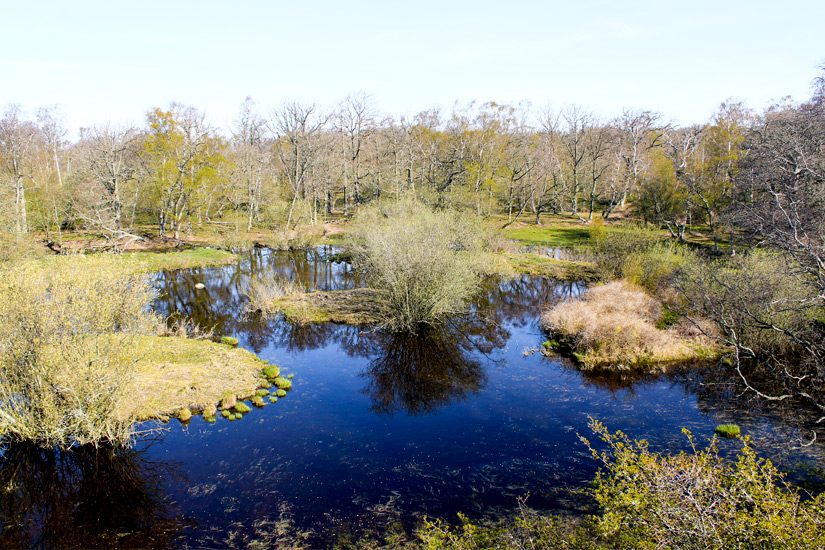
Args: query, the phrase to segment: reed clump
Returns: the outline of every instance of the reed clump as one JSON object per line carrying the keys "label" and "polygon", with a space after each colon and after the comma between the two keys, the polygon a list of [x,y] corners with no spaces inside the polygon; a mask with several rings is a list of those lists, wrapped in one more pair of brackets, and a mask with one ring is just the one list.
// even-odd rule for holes
{"label": "reed clump", "polygon": [[542,315],[542,326],[567,345],[584,368],[626,368],[658,365],[663,363],[711,357],[717,353],[712,341],[700,334],[691,333],[686,327],[678,324],[666,330],[656,328],[663,312],[661,302],[648,294],[640,287],[623,280],[619,280],[603,285],[594,286],[586,291],[577,299],[557,304]]}
{"label": "reed clump", "polygon": [[246,307],[248,311],[256,311],[266,315],[271,315],[277,313],[280,309],[279,300],[305,291],[299,282],[280,277],[273,277],[271,278],[259,278],[251,279],[246,287],[243,291],[248,300]]}

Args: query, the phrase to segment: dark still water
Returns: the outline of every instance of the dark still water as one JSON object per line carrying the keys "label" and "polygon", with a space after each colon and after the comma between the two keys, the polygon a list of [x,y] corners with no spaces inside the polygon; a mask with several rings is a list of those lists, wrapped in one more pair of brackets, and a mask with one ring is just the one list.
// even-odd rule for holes
{"label": "dark still water", "polygon": [[[242,345],[295,375],[288,396],[231,422],[219,417],[214,425],[195,417],[187,428],[174,421],[164,431],[140,441],[137,449],[103,458],[82,455],[68,457],[18,448],[19,458],[7,457],[5,469],[16,460],[30,470],[31,487],[22,490],[38,533],[2,533],[6,541],[38,539],[42,548],[78,545],[199,548],[258,547],[276,544],[323,548],[344,537],[397,524],[407,531],[425,516],[454,520],[458,511],[477,518],[514,509],[525,496],[530,507],[581,513],[590,504],[579,492],[593,477],[596,465],[576,434],[588,435],[589,416],[636,438],[647,438],[654,450],[679,450],[688,447],[680,429],[689,427],[702,443],[719,422],[738,422],[752,436],[759,451],[773,456],[785,467],[799,469],[819,456],[820,449],[792,450],[792,434],[777,414],[731,405],[731,387],[696,368],[636,381],[586,377],[561,361],[523,352],[540,346],[544,339],[537,322],[541,305],[578,294],[580,286],[527,277],[485,287],[476,310],[487,322],[459,322],[439,333],[416,338],[331,324],[300,326],[244,314],[242,288],[249,277],[281,275],[299,279],[307,288],[323,290],[358,287],[361,283],[345,263],[329,262],[330,247],[304,252],[254,251],[236,265],[169,272],[158,277],[163,294],[155,307],[165,314],[182,314],[219,333],[238,336]],[[736,442],[722,441],[723,450],[734,450]]]}

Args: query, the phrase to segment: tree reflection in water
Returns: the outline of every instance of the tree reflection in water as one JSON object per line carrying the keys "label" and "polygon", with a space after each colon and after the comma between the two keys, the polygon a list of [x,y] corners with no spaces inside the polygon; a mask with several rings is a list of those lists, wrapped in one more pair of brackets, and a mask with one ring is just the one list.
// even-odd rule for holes
{"label": "tree reflection in water", "polygon": [[168,548],[175,534],[182,530],[185,522],[175,517],[170,506],[163,498],[163,483],[176,476],[175,467],[146,460],[141,451],[132,449],[84,446],[67,451],[49,450],[32,445],[19,443],[8,446],[0,458],[0,548]]}
{"label": "tree reflection in water", "polygon": [[454,328],[434,329],[418,335],[402,333],[374,333],[373,339],[374,346],[370,355],[371,361],[366,371],[360,375],[368,380],[364,393],[370,395],[372,402],[371,410],[379,414],[391,414],[402,411],[412,415],[426,414],[482,390],[487,382],[486,368],[473,354],[478,355],[476,342]]}

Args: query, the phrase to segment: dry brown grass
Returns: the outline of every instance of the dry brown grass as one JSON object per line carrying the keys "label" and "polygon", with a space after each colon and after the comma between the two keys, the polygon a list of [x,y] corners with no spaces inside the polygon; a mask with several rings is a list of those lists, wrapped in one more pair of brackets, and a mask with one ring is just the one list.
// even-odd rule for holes
{"label": "dry brown grass", "polygon": [[717,351],[710,340],[699,334],[691,334],[681,325],[665,330],[659,330],[656,325],[662,313],[661,302],[649,295],[641,288],[623,280],[619,280],[603,285],[594,286],[576,300],[560,303],[542,315],[542,326],[569,345],[584,368],[622,368],[659,366],[663,363],[706,358],[716,355]]}

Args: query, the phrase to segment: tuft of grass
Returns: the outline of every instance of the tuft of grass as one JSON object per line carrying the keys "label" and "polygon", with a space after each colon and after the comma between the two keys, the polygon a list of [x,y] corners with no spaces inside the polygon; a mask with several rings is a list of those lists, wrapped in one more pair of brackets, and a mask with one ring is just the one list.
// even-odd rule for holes
{"label": "tuft of grass", "polygon": [[282,389],[278,389],[275,393],[275,396],[278,398],[284,397],[288,394],[287,393],[286,391]]}
{"label": "tuft of grass", "polygon": [[178,413],[178,417],[181,422],[188,422],[192,417],[192,413],[190,409],[186,407],[183,407]]}
{"label": "tuft of grass", "polygon": [[662,313],[661,302],[649,295],[642,288],[621,280],[589,288],[579,299],[560,303],[542,315],[542,326],[567,344],[584,368],[609,367],[613,368],[648,367],[666,362],[681,361],[718,356],[718,351],[711,341],[700,335],[687,337],[676,329],[665,331],[656,328]]}
{"label": "tuft of grass", "polygon": [[251,411],[252,409],[247,405],[243,402],[238,402],[235,406],[235,412],[238,413],[245,414]]}
{"label": "tuft of grass", "polygon": [[272,278],[252,278],[242,292],[246,296],[248,301],[245,308],[249,311],[258,311],[265,315],[272,315],[283,309],[279,301],[283,299],[304,292],[302,287],[298,282],[280,277]]}
{"label": "tuft of grass", "polygon": [[715,429],[715,433],[723,437],[728,438],[735,438],[740,436],[741,431],[739,426],[735,424],[719,424]]}
{"label": "tuft of grass", "polygon": [[263,375],[268,379],[272,379],[277,378],[280,374],[280,368],[275,365],[266,365],[262,370]]}
{"label": "tuft of grass", "polygon": [[278,377],[271,381],[278,389],[287,390],[291,389],[293,383],[288,378]]}
{"label": "tuft of grass", "polygon": [[231,346],[236,346],[239,344],[239,340],[235,337],[227,336],[222,336],[221,339],[221,343],[224,344]]}
{"label": "tuft of grass", "polygon": [[254,406],[259,408],[264,406],[264,403],[261,395],[254,395],[250,400],[251,402]]}

